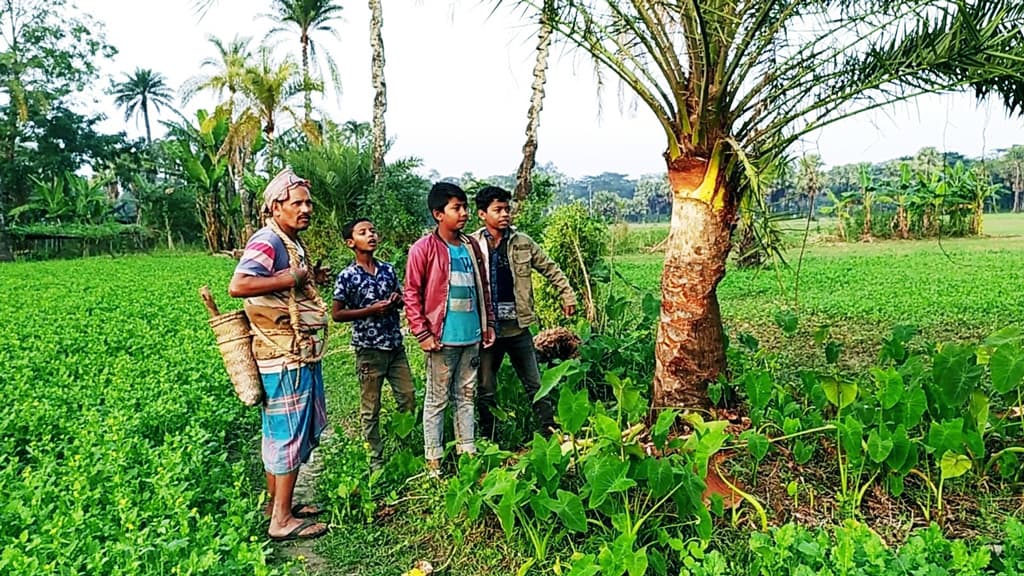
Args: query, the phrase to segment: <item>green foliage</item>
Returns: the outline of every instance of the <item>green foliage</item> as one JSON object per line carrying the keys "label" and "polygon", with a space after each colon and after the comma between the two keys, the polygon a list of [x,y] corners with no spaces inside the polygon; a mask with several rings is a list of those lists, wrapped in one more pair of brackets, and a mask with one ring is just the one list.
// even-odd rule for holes
{"label": "green foliage", "polygon": [[0,488],[7,496],[0,508],[0,573],[26,575],[62,573],[151,574],[187,573],[268,575],[282,572],[268,565],[261,508],[262,472],[258,462],[259,415],[235,398],[204,316],[192,295],[197,285],[210,282],[222,302],[228,302],[223,289],[232,270],[228,261],[203,257],[126,257],[6,265],[0,283],[6,295],[0,310],[9,321],[0,331],[6,345],[0,349],[0,362],[6,369],[0,387],[5,400],[0,410]]}
{"label": "green foliage", "polygon": [[360,133],[358,124],[328,127],[320,143],[309,143],[285,152],[286,163],[298,174],[310,181],[315,204],[315,223],[303,237],[315,260],[326,259],[338,269],[351,260],[351,252],[341,239],[341,229],[346,222],[358,216],[372,219],[381,238],[377,256],[403,266],[406,249],[422,234],[425,222],[425,195],[429,184],[414,173],[420,162],[414,159],[404,159],[389,164],[380,183],[375,184],[372,172],[372,153],[369,140]]}
{"label": "green foliage", "polygon": [[[848,520],[832,531],[812,530],[791,524],[772,529],[769,534],[755,533],[750,536],[750,548],[753,555],[753,564],[747,573],[756,575],[789,574],[802,576],[855,574],[884,576],[895,573],[984,575],[982,574],[1005,574],[986,546],[980,543],[946,539],[937,524],[931,524],[928,528],[914,532],[902,546],[891,548],[869,527],[858,522]],[[1020,524],[1011,519],[1007,524],[1007,531],[1015,530]]]}
{"label": "green foliage", "polygon": [[[550,216],[540,244],[547,254],[559,265],[577,294],[577,298],[581,305],[581,313],[591,321],[597,320],[600,292],[599,282],[608,280],[608,271],[602,260],[607,253],[608,231],[605,225],[591,217],[582,203],[577,202],[556,208]],[[535,276],[536,312],[543,326],[560,325],[566,321],[560,312],[561,303],[551,285]]]}

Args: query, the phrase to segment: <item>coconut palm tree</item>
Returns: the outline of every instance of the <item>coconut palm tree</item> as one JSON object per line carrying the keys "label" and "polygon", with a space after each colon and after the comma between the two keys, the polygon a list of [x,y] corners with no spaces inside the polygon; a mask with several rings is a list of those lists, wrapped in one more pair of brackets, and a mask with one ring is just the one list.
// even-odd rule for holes
{"label": "coconut palm tree", "polygon": [[[662,307],[657,339],[653,400],[654,407],[706,405],[706,383],[715,380],[725,367],[724,340],[716,289],[723,276],[731,244],[730,231],[743,193],[760,189],[759,171],[785,153],[792,143],[812,131],[858,113],[923,93],[970,88],[979,96],[998,94],[1013,111],[1024,105],[1024,69],[1018,64],[1024,52],[1024,4],[1011,0],[551,0],[554,32],[611,71],[655,115],[666,140],[665,160],[674,197],[672,221],[662,277]],[[540,9],[549,0],[492,0],[498,4],[514,3]]]}
{"label": "coconut palm tree", "polygon": [[246,68],[250,66],[253,55],[249,45],[251,38],[235,36],[232,40],[226,43],[218,37],[211,35],[208,40],[216,50],[216,56],[204,59],[200,64],[200,70],[210,70],[209,73],[196,75],[186,80],[180,91],[183,102],[188,103],[198,92],[211,91],[220,99],[226,90],[228,97],[224,102],[230,109],[234,108],[236,97],[243,89]]}
{"label": "coconut palm tree", "polygon": [[[340,39],[338,32],[331,25],[332,21],[340,18],[342,7],[331,0],[272,0],[271,5],[272,14],[265,15],[278,23],[268,34],[268,38],[284,33],[298,32],[301,49],[301,59],[304,100],[304,123],[311,123],[312,93],[322,91],[322,80],[314,80],[311,74],[311,64],[318,68],[318,60],[317,45],[311,34],[326,33]],[[340,91],[340,79],[335,62],[329,53],[323,51],[322,55],[336,91]]]}
{"label": "coconut palm tree", "polygon": [[136,68],[132,74],[126,74],[124,80],[113,83],[110,89],[110,94],[114,96],[116,105],[125,109],[125,121],[141,112],[145,124],[147,143],[152,143],[149,109],[151,105],[158,112],[161,106],[172,107],[173,91],[166,83],[166,78],[160,73],[148,69]]}
{"label": "coconut palm tree", "polygon": [[386,134],[385,113],[387,106],[387,98],[384,71],[384,47],[382,35],[383,17],[381,0],[368,0],[371,13],[370,32],[370,40],[372,52],[371,69],[372,82],[375,93],[373,107],[373,134],[372,167],[375,181],[379,182],[384,170],[384,157],[387,145]]}

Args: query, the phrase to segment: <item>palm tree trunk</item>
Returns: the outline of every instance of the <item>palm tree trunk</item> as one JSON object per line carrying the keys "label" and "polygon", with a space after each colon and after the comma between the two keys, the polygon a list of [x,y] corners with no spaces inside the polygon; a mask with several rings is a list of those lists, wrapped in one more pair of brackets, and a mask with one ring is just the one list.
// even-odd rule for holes
{"label": "palm tree trunk", "polygon": [[372,168],[375,182],[379,183],[383,173],[386,147],[386,136],[385,113],[387,106],[386,86],[384,72],[385,61],[382,34],[382,0],[369,0],[369,7],[371,11],[371,28],[370,39],[372,51],[371,73],[373,87],[375,91],[373,109],[373,131]]}
{"label": "palm tree trunk", "polygon": [[303,84],[304,94],[304,122],[308,131],[310,125],[312,104],[311,101],[311,82],[309,72],[309,60],[308,49],[309,39],[307,34],[304,31],[300,39],[301,43],[302,57]]}
{"label": "palm tree trunk", "polygon": [[144,119],[146,130],[147,144],[151,145],[152,141],[150,123],[148,111],[148,104],[147,99],[145,95],[142,96],[141,106],[143,111]]}
{"label": "palm tree trunk", "polygon": [[526,130],[526,140],[522,148],[523,158],[517,172],[516,186],[513,198],[518,202],[526,199],[532,190],[532,172],[535,162],[538,145],[537,134],[545,92],[546,74],[552,31],[547,7],[548,1],[541,11],[536,60],[533,73],[534,77],[530,106],[528,112],[528,122]]}
{"label": "palm tree trunk", "polygon": [[716,379],[726,366],[723,331],[716,289],[725,272],[725,264],[730,248],[730,225],[735,208],[725,204],[726,192],[720,179],[719,162],[692,158],[681,158],[669,164],[669,180],[674,196],[671,224],[662,279],[662,297],[661,314],[655,349],[656,363],[652,404],[655,408],[672,407],[702,407],[708,405],[707,384]]}

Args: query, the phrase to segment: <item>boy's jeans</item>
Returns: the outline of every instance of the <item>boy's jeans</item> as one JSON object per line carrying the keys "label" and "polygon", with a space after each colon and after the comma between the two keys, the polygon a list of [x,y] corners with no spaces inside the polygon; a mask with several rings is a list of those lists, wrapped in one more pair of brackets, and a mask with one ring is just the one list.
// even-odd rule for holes
{"label": "boy's jeans", "polygon": [[383,465],[383,443],[379,429],[379,416],[381,405],[381,394],[383,381],[386,377],[392,389],[398,411],[412,413],[415,409],[415,395],[411,373],[405,349],[383,350],[368,348],[358,348],[356,352],[356,365],[361,390],[360,407],[360,414],[364,436],[370,448],[371,465],[378,466]]}
{"label": "boy's jeans", "polygon": [[481,352],[480,375],[477,399],[477,405],[479,413],[479,436],[495,441],[495,420],[492,410],[496,403],[497,374],[506,353],[512,366],[523,385],[537,417],[538,431],[546,437],[550,435],[550,429],[555,427],[551,400],[548,395],[533,404],[533,398],[542,384],[531,331],[525,329],[514,335],[497,337],[493,346]]}
{"label": "boy's jeans", "polygon": [[479,362],[479,343],[468,346],[445,346],[439,351],[426,353],[426,385],[423,415],[425,458],[429,460],[439,460],[443,455],[444,412],[451,398],[455,405],[453,418],[457,452],[474,454],[476,450],[474,440],[474,398]]}

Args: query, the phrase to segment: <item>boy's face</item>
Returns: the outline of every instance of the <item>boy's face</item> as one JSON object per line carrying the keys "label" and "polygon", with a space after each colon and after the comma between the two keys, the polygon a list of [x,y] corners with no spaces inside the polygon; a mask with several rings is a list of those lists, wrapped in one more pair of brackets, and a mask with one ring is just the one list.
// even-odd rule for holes
{"label": "boy's face", "polygon": [[363,221],[356,224],[352,231],[352,238],[345,241],[347,246],[355,251],[370,252],[374,251],[378,242],[378,236],[374,226],[371,222]]}
{"label": "boy's face", "polygon": [[509,202],[498,200],[493,200],[486,210],[478,210],[478,215],[485,223],[486,227],[504,231],[510,227],[510,206]]}
{"label": "boy's face", "polygon": [[451,196],[445,206],[443,211],[437,210],[433,210],[433,216],[437,221],[439,227],[452,231],[459,231],[464,228],[468,220],[467,202]]}

